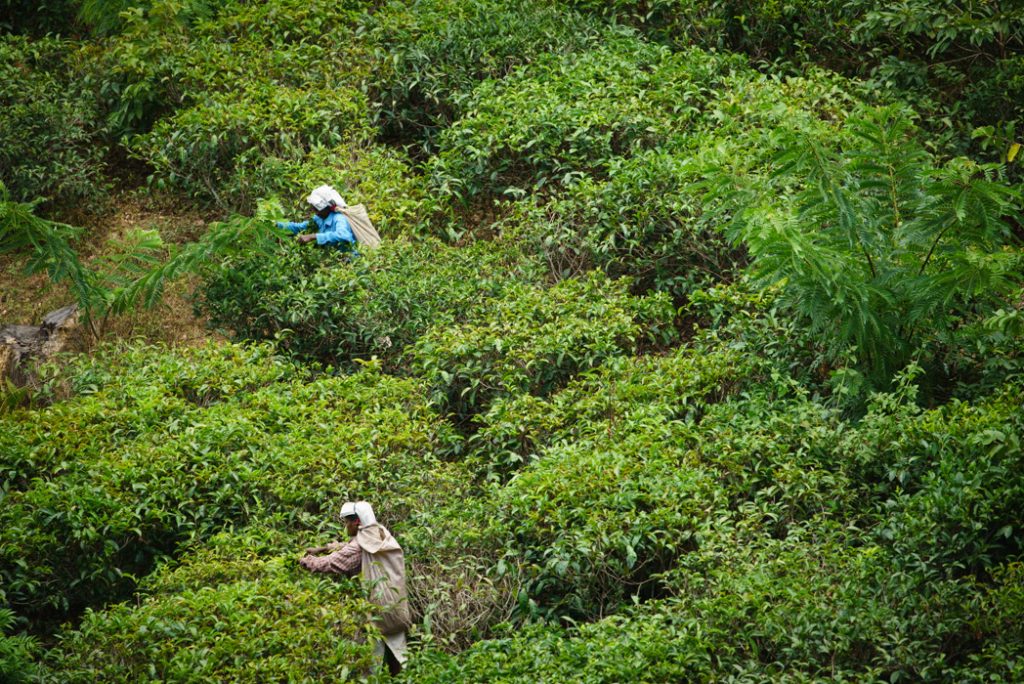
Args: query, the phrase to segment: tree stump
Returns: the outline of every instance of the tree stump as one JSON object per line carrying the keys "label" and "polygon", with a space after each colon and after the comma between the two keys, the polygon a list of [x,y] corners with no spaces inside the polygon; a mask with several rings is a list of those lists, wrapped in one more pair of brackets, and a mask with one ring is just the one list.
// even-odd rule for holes
{"label": "tree stump", "polygon": [[12,325],[0,326],[0,379],[7,378],[17,385],[23,385],[27,379],[23,370],[26,360],[46,360],[64,349],[68,345],[72,332],[78,328],[78,307],[74,303],[49,313],[43,319],[40,326]]}

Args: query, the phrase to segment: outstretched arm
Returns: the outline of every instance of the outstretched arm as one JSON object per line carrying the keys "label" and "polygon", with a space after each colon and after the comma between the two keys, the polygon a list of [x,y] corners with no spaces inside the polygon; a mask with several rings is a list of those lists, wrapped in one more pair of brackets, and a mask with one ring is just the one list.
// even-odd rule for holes
{"label": "outstretched arm", "polygon": [[309,220],[301,222],[289,222],[279,221],[276,223],[277,227],[286,229],[294,234],[306,229],[309,227],[310,221]]}
{"label": "outstretched arm", "polygon": [[313,572],[344,574],[348,576],[353,576],[360,570],[361,562],[361,549],[356,541],[352,540],[334,552],[324,556],[308,555],[304,556],[299,562],[302,567]]}
{"label": "outstretched arm", "polygon": [[319,555],[340,550],[345,544],[344,542],[336,541],[332,541],[325,545],[321,546],[307,548],[305,552],[306,555]]}

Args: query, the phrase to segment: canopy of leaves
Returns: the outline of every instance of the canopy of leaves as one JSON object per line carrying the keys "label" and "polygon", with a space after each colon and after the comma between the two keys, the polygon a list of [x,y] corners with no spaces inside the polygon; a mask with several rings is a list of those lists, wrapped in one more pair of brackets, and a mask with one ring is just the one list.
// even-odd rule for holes
{"label": "canopy of leaves", "polygon": [[[371,613],[357,581],[320,582],[293,563],[302,548],[342,536],[338,502],[366,498],[405,548],[413,626],[409,682],[1010,681],[1024,680],[1024,449],[1024,294],[1020,280],[1021,10],[995,2],[574,0],[202,1],[51,1],[8,22],[11,31],[41,36],[61,12],[80,13],[76,38],[0,39],[3,149],[0,252],[71,288],[93,325],[137,302],[157,303],[166,282],[195,273],[196,310],[235,341],[172,349],[122,341],[36,369],[29,402],[0,398],[0,679],[15,681],[375,681]],[[63,224],[62,201],[101,194],[107,183],[164,207],[213,212],[192,243],[169,247],[153,232],[128,230],[89,260],[75,250],[86,230]],[[368,209],[385,242],[347,254],[296,243],[272,221],[302,216],[308,190],[326,182]]]}

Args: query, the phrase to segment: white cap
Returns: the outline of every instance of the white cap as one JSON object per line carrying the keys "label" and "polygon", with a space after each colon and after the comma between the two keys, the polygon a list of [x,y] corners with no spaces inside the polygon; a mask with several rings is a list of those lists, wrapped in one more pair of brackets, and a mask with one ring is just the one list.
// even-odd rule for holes
{"label": "white cap", "polygon": [[344,518],[348,516],[357,515],[356,510],[356,506],[354,502],[346,502],[342,505],[339,517]]}
{"label": "white cap", "polygon": [[312,191],[307,198],[307,202],[312,205],[316,211],[320,211],[328,207],[333,202],[336,206],[344,208],[347,204],[337,191],[328,185],[321,185]]}

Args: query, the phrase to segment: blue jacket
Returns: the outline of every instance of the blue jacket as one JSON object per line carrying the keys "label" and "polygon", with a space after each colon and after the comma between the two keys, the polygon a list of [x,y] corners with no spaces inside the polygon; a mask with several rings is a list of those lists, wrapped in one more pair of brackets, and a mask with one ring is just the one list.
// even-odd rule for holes
{"label": "blue jacket", "polygon": [[[316,235],[316,241],[318,245],[333,245],[340,249],[348,249],[354,247],[356,241],[347,218],[339,212],[331,212],[325,220],[314,215],[311,220],[316,224],[318,231]],[[310,224],[309,220],[301,222],[277,222],[277,226],[288,230],[293,233],[297,233],[308,228]]]}

